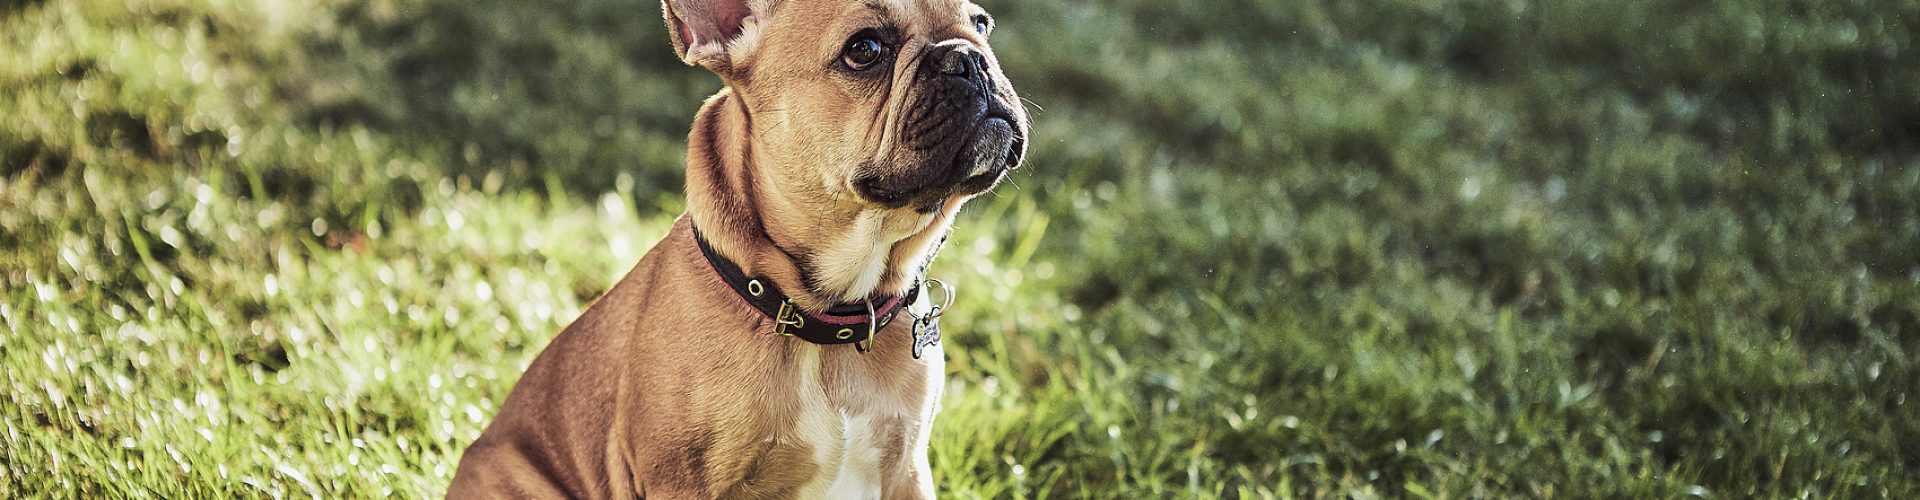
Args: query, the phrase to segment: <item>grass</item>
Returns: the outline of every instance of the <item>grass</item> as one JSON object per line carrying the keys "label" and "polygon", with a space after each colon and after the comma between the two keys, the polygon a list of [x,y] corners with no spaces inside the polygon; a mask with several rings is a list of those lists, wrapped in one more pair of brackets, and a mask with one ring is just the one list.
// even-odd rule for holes
{"label": "grass", "polygon": [[[1028,169],[969,209],[933,272],[963,292],[946,325],[951,384],[931,452],[943,494],[954,497],[1912,497],[1920,494],[1920,410],[1909,404],[1920,370],[1920,1],[1339,2],[985,1],[1001,21],[995,45],[1015,84],[1041,108]],[[718,79],[673,61],[651,1],[518,2],[505,0],[27,0],[0,7],[0,497],[434,496],[442,492],[458,457],[544,342],[640,256],[681,210],[680,172],[687,122]]]}

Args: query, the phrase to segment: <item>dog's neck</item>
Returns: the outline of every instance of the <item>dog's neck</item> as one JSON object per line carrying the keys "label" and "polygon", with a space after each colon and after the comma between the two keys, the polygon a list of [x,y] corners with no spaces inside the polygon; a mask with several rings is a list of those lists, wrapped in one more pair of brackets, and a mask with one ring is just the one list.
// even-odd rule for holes
{"label": "dog's neck", "polygon": [[847,203],[845,207],[799,206],[782,201],[790,192],[817,189],[801,180],[777,177],[784,169],[752,139],[756,118],[741,98],[728,89],[709,98],[696,117],[689,140],[686,181],[688,214],[716,252],[738,264],[748,274],[768,277],[802,309],[816,314],[834,305],[906,293],[940,245],[963,199],[950,200],[936,212],[924,214],[908,209],[882,209]]}

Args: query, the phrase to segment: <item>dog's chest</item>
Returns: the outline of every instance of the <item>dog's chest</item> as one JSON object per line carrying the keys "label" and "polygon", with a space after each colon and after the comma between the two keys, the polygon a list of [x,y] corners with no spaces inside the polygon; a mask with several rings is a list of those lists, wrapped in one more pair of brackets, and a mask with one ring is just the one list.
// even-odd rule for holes
{"label": "dog's chest", "polygon": [[860,499],[879,498],[882,492],[884,463],[882,446],[898,446],[898,443],[882,443],[883,428],[893,424],[894,415],[869,405],[837,403],[829,398],[823,382],[819,351],[806,348],[799,358],[799,410],[794,429],[794,436],[811,450],[818,473],[800,489],[800,498]]}

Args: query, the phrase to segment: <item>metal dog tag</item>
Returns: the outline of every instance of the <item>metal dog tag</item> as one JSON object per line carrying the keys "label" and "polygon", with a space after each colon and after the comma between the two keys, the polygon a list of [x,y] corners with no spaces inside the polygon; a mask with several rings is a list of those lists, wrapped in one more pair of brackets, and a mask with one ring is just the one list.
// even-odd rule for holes
{"label": "metal dog tag", "polygon": [[913,359],[920,359],[925,348],[940,343],[940,333],[938,323],[938,317],[931,314],[923,319],[916,319],[913,323],[913,335],[914,341],[912,349]]}

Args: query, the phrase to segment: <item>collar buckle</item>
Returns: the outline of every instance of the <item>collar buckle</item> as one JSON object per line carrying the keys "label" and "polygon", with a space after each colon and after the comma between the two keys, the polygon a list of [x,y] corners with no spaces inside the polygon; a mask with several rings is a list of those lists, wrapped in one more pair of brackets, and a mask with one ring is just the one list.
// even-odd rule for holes
{"label": "collar buckle", "polygon": [[775,329],[774,334],[791,337],[796,335],[791,331],[806,327],[806,316],[789,300],[783,300],[775,316]]}

